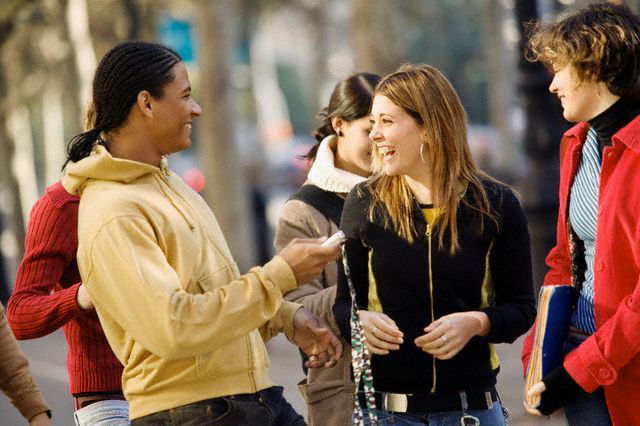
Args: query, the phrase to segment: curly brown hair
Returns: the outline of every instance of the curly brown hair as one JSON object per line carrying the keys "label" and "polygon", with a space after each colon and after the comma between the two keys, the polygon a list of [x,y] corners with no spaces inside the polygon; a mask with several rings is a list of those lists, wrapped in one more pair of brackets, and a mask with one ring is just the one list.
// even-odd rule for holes
{"label": "curly brown hair", "polygon": [[529,24],[530,37],[525,55],[529,61],[540,61],[551,69],[572,65],[577,77],[580,81],[603,81],[611,93],[640,100],[640,20],[629,8],[623,5],[610,3],[597,3],[560,16],[558,20],[547,24],[536,22]]}

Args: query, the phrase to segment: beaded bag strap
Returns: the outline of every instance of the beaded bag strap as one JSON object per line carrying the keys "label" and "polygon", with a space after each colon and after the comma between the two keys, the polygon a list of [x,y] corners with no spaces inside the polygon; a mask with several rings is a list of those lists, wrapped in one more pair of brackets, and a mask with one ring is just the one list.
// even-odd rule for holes
{"label": "beaded bag strap", "polygon": [[375,400],[375,392],[373,384],[371,365],[371,356],[366,346],[364,334],[357,310],[356,296],[354,286],[350,274],[345,250],[343,244],[342,249],[342,260],[344,268],[344,272],[347,279],[352,303],[351,306],[350,323],[351,335],[351,352],[355,386],[353,424],[359,426],[364,424],[364,418],[358,395],[361,381],[364,389],[368,414],[369,419],[372,425],[377,425],[377,420]]}

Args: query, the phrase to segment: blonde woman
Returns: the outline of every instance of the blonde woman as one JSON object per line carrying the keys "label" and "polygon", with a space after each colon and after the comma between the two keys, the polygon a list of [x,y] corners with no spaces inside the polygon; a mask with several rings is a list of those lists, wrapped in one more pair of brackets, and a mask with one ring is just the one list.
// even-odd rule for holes
{"label": "blonde woman", "polygon": [[[511,342],[530,328],[535,314],[530,255],[530,241],[525,217],[517,199],[511,190],[479,171],[474,164],[468,147],[466,114],[453,87],[439,71],[427,65],[405,65],[383,79],[376,87],[371,114],[374,178],[355,187],[346,200],[341,225],[347,237],[345,249],[366,344],[372,356],[372,368],[378,417],[383,424],[461,424],[504,425],[503,413],[495,387],[499,363],[492,344]],[[343,334],[349,333],[350,299],[345,275],[340,273],[334,313]]]}

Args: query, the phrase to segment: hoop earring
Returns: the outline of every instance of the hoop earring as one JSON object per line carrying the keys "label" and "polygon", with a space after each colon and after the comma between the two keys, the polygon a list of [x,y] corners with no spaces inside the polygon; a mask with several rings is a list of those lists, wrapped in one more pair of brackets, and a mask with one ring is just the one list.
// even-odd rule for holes
{"label": "hoop earring", "polygon": [[427,163],[424,158],[423,149],[426,143],[423,141],[420,146],[420,157],[423,163]]}

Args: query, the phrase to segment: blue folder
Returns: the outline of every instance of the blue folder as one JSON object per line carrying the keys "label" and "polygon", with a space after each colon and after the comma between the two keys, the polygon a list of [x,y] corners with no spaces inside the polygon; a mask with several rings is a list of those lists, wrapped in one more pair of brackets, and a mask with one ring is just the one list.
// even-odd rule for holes
{"label": "blue folder", "polygon": [[562,364],[564,356],[564,347],[568,334],[570,322],[575,300],[575,288],[569,285],[550,285],[541,287],[538,302],[538,311],[536,321],[536,327],[533,346],[525,378],[525,397],[527,404],[534,408],[538,407],[544,398],[544,392],[536,398],[529,398],[526,394],[531,387],[551,371]]}

